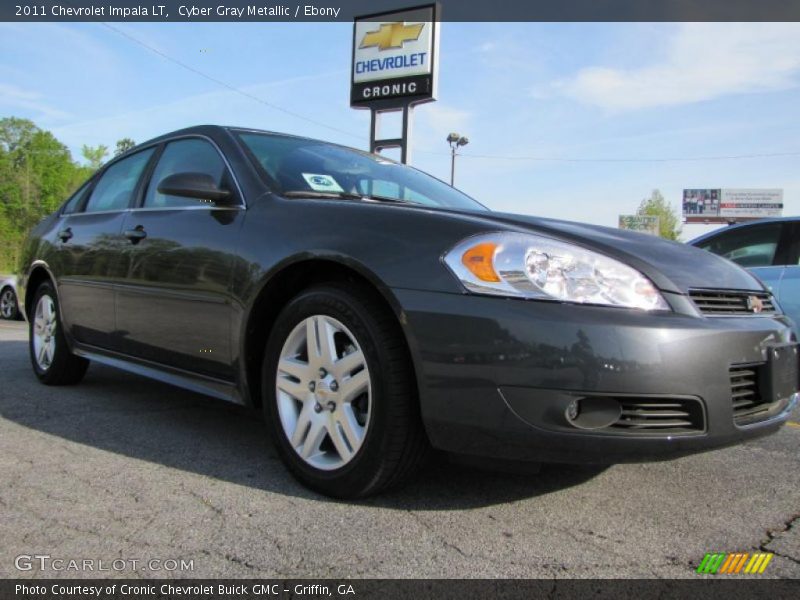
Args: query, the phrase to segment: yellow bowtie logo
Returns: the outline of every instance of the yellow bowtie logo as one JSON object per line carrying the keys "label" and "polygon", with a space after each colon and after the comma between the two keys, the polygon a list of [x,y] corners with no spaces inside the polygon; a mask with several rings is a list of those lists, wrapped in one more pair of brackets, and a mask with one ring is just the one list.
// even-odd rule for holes
{"label": "yellow bowtie logo", "polygon": [[368,32],[364,36],[360,45],[361,49],[365,48],[376,47],[381,51],[392,48],[402,48],[403,44],[408,41],[414,41],[418,39],[424,26],[424,23],[406,25],[400,22],[395,23],[383,24],[377,30]]}

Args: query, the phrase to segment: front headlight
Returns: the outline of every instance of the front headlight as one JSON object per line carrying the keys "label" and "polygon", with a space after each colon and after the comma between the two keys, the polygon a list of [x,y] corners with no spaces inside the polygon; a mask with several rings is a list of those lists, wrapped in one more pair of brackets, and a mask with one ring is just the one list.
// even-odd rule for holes
{"label": "front headlight", "polygon": [[612,258],[576,245],[537,235],[507,232],[499,232],[472,237],[463,241],[445,255],[444,261],[468,290],[475,293],[538,299],[548,299],[579,303],[617,306],[651,310],[670,310],[669,306],[651,281],[636,270]]}

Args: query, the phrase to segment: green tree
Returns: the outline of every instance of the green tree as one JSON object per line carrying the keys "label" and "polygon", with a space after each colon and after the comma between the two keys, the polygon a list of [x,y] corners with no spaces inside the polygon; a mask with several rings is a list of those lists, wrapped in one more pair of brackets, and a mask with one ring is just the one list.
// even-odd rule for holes
{"label": "green tree", "polygon": [[130,138],[126,137],[121,139],[116,142],[115,156],[118,156],[131,149],[136,145],[135,141]]}
{"label": "green tree", "polygon": [[85,160],[89,163],[89,167],[93,170],[96,170],[102,166],[105,158],[108,154],[109,150],[107,146],[101,144],[95,147],[84,145],[82,147],[81,153]]}
{"label": "green tree", "polygon": [[659,217],[659,233],[662,238],[673,240],[678,240],[681,233],[680,224],[680,219],[677,210],[670,204],[665,199],[660,191],[657,189],[652,192],[651,197],[642,200],[637,211],[637,215],[647,215]]}
{"label": "green tree", "polygon": [[93,172],[92,168],[78,165],[73,159],[67,147],[55,138],[52,133],[41,129],[29,120],[10,117],[0,119],[0,272],[14,270],[18,262],[23,241],[31,227],[43,217],[54,210]]}

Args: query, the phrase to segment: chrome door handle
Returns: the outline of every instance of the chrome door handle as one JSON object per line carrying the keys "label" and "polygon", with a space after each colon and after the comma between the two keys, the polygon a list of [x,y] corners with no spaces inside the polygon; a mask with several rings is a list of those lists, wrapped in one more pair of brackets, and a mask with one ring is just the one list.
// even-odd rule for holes
{"label": "chrome door handle", "polygon": [[135,228],[124,232],[124,236],[128,239],[134,244],[147,237],[146,231],[144,229],[141,225]]}

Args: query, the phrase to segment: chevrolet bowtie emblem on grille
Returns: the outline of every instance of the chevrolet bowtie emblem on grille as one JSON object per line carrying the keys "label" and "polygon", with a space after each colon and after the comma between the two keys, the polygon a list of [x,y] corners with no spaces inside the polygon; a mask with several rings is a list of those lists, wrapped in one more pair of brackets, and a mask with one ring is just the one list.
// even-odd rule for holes
{"label": "chevrolet bowtie emblem on grille", "polygon": [[754,313],[761,313],[764,307],[763,302],[759,297],[755,296],[747,296],[747,309]]}
{"label": "chevrolet bowtie emblem on grille", "polygon": [[368,32],[365,34],[359,47],[360,49],[376,47],[381,51],[393,48],[402,48],[404,43],[408,41],[414,41],[418,39],[425,24],[421,23],[407,25],[402,22],[387,24],[383,24],[376,30]]}

